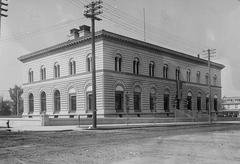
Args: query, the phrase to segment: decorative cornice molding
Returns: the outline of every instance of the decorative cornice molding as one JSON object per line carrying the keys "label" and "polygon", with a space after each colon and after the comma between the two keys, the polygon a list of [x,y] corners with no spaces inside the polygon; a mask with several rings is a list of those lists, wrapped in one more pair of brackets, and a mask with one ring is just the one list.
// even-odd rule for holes
{"label": "decorative cornice molding", "polygon": [[[95,36],[96,38],[96,42],[100,40],[98,39],[114,40],[119,42],[123,42],[128,45],[132,45],[145,50],[159,52],[164,53],[169,56],[176,58],[180,58],[182,59],[189,60],[196,63],[201,64],[207,65],[207,60],[206,60],[183,53],[156,45],[148,43],[135,39],[121,35],[110,32],[108,31],[103,30],[96,32]],[[62,43],[37,51],[20,57],[17,59],[24,63],[35,59],[47,56],[61,52],[78,47],[81,44],[85,44],[89,42],[91,45],[90,40],[91,42],[91,37],[92,36],[88,35],[83,37],[82,37]],[[222,70],[225,66],[221,64],[213,62],[211,62],[212,67]]]}

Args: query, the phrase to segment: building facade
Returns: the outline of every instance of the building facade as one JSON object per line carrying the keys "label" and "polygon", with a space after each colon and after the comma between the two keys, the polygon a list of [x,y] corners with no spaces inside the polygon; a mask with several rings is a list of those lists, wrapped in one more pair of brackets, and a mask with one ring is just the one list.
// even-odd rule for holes
{"label": "building facade", "polygon": [[224,96],[222,100],[222,105],[223,111],[236,111],[240,112],[240,97],[226,97]]}
{"label": "building facade", "polygon": [[[105,115],[117,113],[119,114],[128,112],[133,113],[170,112],[177,108],[181,110],[185,110],[204,111],[208,110],[208,103],[211,102],[212,110],[218,110],[221,105],[221,71],[224,67],[223,65],[211,62],[211,78],[209,78],[207,61],[198,57],[195,57],[168,49],[144,42],[103,30],[96,32],[96,79],[97,113]],[[80,29],[72,29],[71,32],[74,38],[66,42],[35,52],[20,57],[19,60],[23,62],[26,67],[25,71],[28,76],[23,86],[24,108],[24,116],[37,116],[43,113],[57,116],[62,115],[85,114],[91,115],[92,111],[91,99],[92,95],[91,76],[91,44],[90,27],[81,25]],[[211,82],[211,98],[209,101],[209,92],[208,85],[209,79]]]}

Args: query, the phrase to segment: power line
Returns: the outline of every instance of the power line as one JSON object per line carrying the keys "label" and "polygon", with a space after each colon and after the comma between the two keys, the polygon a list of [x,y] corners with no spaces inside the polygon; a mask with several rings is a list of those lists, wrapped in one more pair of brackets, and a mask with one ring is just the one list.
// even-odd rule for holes
{"label": "power line", "polygon": [[[103,14],[105,15],[101,17],[109,18],[107,19],[112,22],[121,26],[120,23],[123,24],[124,24],[125,28],[124,28],[126,31],[126,26],[127,26],[128,30],[132,30],[132,31],[136,32],[136,28],[139,36],[139,33],[143,33],[142,21],[130,15],[125,13],[118,9],[117,9],[106,2],[104,3],[107,7],[103,9],[107,12],[104,12],[110,15]],[[180,37],[176,37],[168,32],[160,30],[157,28],[151,25],[147,25],[151,27],[147,32],[149,38],[150,36],[150,40],[155,40],[155,42],[160,42],[166,46],[166,44],[171,44],[176,50],[176,46],[180,48],[182,50],[189,52],[194,52],[194,53],[198,52],[201,48],[199,48],[199,46],[194,45],[194,47],[188,43],[183,44],[184,40],[182,38],[178,39]],[[184,47],[179,45],[184,45],[185,48],[182,48]],[[117,22],[116,23],[115,18],[117,18]],[[80,1],[74,1],[77,3]],[[79,4],[75,6],[79,7]],[[131,27],[132,28],[128,28],[130,25]],[[114,18],[112,20],[112,17],[116,17]],[[121,18],[124,17],[124,19]],[[163,41],[167,42],[165,43]],[[161,35],[158,34],[160,33]]]}
{"label": "power line", "polygon": [[76,19],[72,20],[71,20],[57,24],[50,26],[40,29],[35,30],[30,32],[21,33],[12,35],[4,38],[0,39],[0,43],[2,41],[14,40],[18,40],[27,38],[32,37],[32,36],[41,34],[50,32],[54,30],[55,30],[69,26],[70,23],[76,22],[85,18],[83,17],[79,18]]}

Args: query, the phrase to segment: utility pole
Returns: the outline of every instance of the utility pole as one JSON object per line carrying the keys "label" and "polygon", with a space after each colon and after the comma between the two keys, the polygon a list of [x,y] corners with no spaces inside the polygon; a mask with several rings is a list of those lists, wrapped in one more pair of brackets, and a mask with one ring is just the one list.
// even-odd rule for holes
{"label": "utility pole", "polygon": [[16,108],[17,106],[17,110],[16,113],[17,111],[16,115],[18,116],[19,112],[19,96],[18,98],[19,92],[17,88],[17,100],[16,98],[17,102],[16,106],[17,104]]}
{"label": "utility pole", "polygon": [[96,75],[95,58],[95,20],[99,21],[103,19],[98,18],[97,16],[103,13],[100,9],[104,6],[100,5],[103,3],[101,0],[97,1],[93,1],[89,4],[85,6],[86,10],[85,9],[84,16],[87,18],[91,18],[92,34],[92,66],[91,64],[92,72],[92,100],[93,116],[92,128],[95,129],[97,128],[97,116],[96,99]]}
{"label": "utility pole", "polygon": [[[1,37],[1,17],[7,17],[8,15],[2,13],[2,11],[6,12],[9,10],[7,9],[6,8],[8,5],[7,3],[2,2],[2,0],[0,0],[0,39]],[[3,6],[5,7],[4,9]]]}
{"label": "utility pole", "polygon": [[144,43],[146,40],[146,29],[145,16],[145,8],[143,8],[143,12],[144,22]]}
{"label": "utility pole", "polygon": [[209,73],[208,81],[209,95],[209,103],[208,101],[209,105],[208,103],[209,113],[209,123],[210,125],[212,120],[211,119],[211,57],[214,57],[210,55],[217,53],[216,52],[216,49],[210,49],[202,51],[206,53],[207,51],[208,59],[208,75]]}

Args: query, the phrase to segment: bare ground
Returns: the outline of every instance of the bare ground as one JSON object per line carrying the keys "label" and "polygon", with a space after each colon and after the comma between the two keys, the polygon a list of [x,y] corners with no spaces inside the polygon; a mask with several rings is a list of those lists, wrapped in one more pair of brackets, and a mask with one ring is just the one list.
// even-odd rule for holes
{"label": "bare ground", "polygon": [[73,164],[78,163],[89,164],[93,163],[102,164],[114,163],[112,164],[130,164],[134,163],[138,164],[164,163],[174,163],[178,164],[183,163],[232,163],[240,163],[240,126],[232,124],[220,124],[209,126],[186,126],[164,127],[155,127],[113,130],[68,131],[62,132],[12,132],[0,131],[0,164],[29,164],[36,163],[57,164],[66,163]]}

